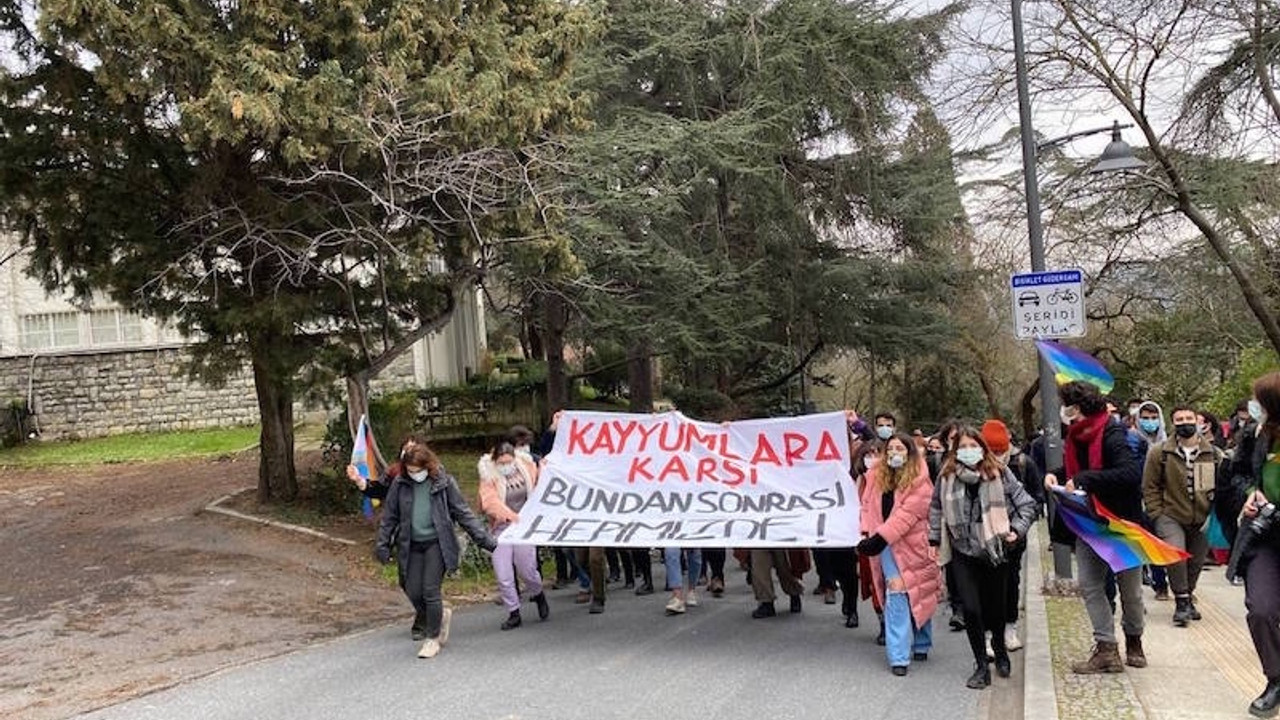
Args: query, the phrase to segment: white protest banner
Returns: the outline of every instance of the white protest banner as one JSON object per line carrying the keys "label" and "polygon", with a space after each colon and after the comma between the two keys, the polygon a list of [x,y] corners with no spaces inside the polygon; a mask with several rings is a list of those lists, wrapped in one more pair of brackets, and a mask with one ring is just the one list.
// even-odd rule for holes
{"label": "white protest banner", "polygon": [[694,421],[676,412],[653,415],[566,411],[560,419],[555,444],[544,465],[537,486],[519,514],[521,519],[502,534],[501,543],[561,546],[672,547],[851,547],[859,541],[857,488],[849,474],[850,456],[845,415],[839,413],[717,424]]}

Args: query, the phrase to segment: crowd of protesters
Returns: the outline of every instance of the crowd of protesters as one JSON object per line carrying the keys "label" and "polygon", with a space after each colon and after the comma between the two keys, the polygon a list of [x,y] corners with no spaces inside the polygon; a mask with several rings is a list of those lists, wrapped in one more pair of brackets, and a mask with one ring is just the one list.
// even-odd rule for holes
{"label": "crowd of protesters", "polygon": [[[1249,628],[1269,684],[1249,712],[1270,718],[1280,706],[1280,546],[1269,529],[1251,532],[1270,519],[1280,488],[1280,372],[1257,380],[1253,395],[1224,423],[1203,409],[1178,404],[1167,413],[1155,402],[1138,398],[1122,405],[1085,382],[1060,386],[1063,456],[1061,466],[1046,468],[1043,436],[1019,447],[1004,422],[994,418],[976,426],[947,421],[933,434],[903,432],[890,412],[877,414],[869,421],[847,411],[851,454],[850,479],[859,493],[861,541],[852,548],[732,550],[757,604],[749,616],[760,621],[777,616],[777,588],[786,596],[789,613],[802,613],[806,572],[817,571],[812,594],[828,605],[838,604],[844,628],[860,627],[859,604],[868,601],[877,619],[877,637],[892,675],[906,676],[911,663],[926,661],[933,647],[934,614],[944,601],[950,630],[966,632],[974,663],[967,687],[980,689],[1013,671],[1009,654],[1024,647],[1018,622],[1026,537],[1033,523],[1048,511],[1052,542],[1071,546],[1095,644],[1089,656],[1071,666],[1079,674],[1113,673],[1147,666],[1142,640],[1146,613],[1144,585],[1157,601],[1172,600],[1170,623],[1183,628],[1202,618],[1196,606],[1196,585],[1205,564],[1221,564],[1242,523],[1248,523],[1252,545],[1239,569],[1245,588]],[[698,589],[715,598],[723,597],[729,548],[542,548],[498,543],[537,485],[541,460],[553,447],[558,414],[541,438],[518,426],[479,459],[479,515],[472,510],[423,437],[409,437],[383,476],[366,482],[351,467],[348,473],[366,495],[384,501],[376,549],[379,560],[398,563],[400,582],[414,609],[413,638],[422,642],[419,657],[434,657],[448,641],[450,615],[440,599],[443,576],[459,564],[456,525],[491,554],[507,631],[522,626],[522,597],[535,606],[540,620],[549,619],[548,589],[577,588],[576,600],[594,614],[604,613],[608,585],[618,585],[641,596],[655,593],[654,559],[665,569],[665,615],[683,615],[703,602]],[[1090,495],[1118,517],[1138,523],[1190,556],[1174,565],[1114,571],[1087,543],[1075,538],[1054,511],[1053,489]],[[556,570],[548,582],[541,575],[543,555]],[[1124,641],[1123,654],[1114,628],[1117,609]]]}

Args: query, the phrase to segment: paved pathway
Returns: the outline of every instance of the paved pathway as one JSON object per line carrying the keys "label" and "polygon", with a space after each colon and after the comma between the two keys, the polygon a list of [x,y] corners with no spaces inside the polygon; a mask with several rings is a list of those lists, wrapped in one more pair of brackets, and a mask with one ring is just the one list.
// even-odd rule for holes
{"label": "paved pathway", "polygon": [[882,649],[874,645],[875,618],[868,604],[861,605],[864,623],[858,630],[844,629],[837,606],[825,606],[813,595],[806,595],[804,613],[759,621],[748,617],[754,605],[741,571],[731,570],[725,599],[703,598],[703,605],[680,617],[664,617],[662,593],[640,599],[619,588],[612,593],[605,614],[593,616],[572,602],[572,590],[552,591],[552,618],[540,624],[532,607],[527,608],[524,628],[500,633],[503,612],[493,604],[457,612],[448,648],[435,660],[419,660],[408,632],[409,615],[402,624],[226,672],[91,714],[95,719],[215,718],[334,718],[375,717],[387,720],[430,717],[595,720],[602,718],[784,718],[802,720],[977,718],[981,694],[963,687],[971,668],[964,636],[940,626],[931,660],[914,664],[907,678],[895,678],[888,673]]}

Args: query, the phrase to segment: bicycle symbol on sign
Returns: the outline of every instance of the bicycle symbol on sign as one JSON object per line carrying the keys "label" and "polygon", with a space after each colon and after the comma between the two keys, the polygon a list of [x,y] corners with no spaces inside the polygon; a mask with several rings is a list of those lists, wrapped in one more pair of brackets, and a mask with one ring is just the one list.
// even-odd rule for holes
{"label": "bicycle symbol on sign", "polygon": [[1055,305],[1060,303],[1065,304],[1070,304],[1075,303],[1078,299],[1077,295],[1071,288],[1061,288],[1048,296],[1047,301],[1048,305]]}

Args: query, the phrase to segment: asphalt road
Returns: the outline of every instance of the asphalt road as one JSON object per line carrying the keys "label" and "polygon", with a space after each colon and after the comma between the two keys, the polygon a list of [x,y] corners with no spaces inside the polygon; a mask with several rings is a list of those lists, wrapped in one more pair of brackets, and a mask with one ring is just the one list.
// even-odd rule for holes
{"label": "asphalt road", "polygon": [[[449,644],[435,660],[419,660],[409,634],[410,612],[401,624],[224,672],[84,716],[97,719],[280,719],[413,718],[598,720],[602,718],[781,718],[801,720],[976,718],[980,693],[963,687],[971,668],[965,635],[948,631],[943,614],[935,622],[935,648],[927,662],[913,663],[908,677],[890,675],[882,648],[875,646],[876,618],[868,602],[860,605],[863,627],[845,630],[838,607],[806,593],[803,614],[788,615],[784,595],[776,618],[756,621],[748,616],[755,605],[741,570],[729,568],[727,595],[719,600],[703,595],[702,605],[681,616],[664,616],[665,593],[640,598],[614,584],[604,615],[588,615],[586,606],[573,604],[573,590],[549,591],[553,615],[540,623],[531,604],[526,604],[524,627],[503,633],[498,628],[506,613],[492,604],[456,612]],[[662,569],[655,563],[655,582],[661,582]],[[1017,671],[1013,679],[995,683],[1021,682]]]}

